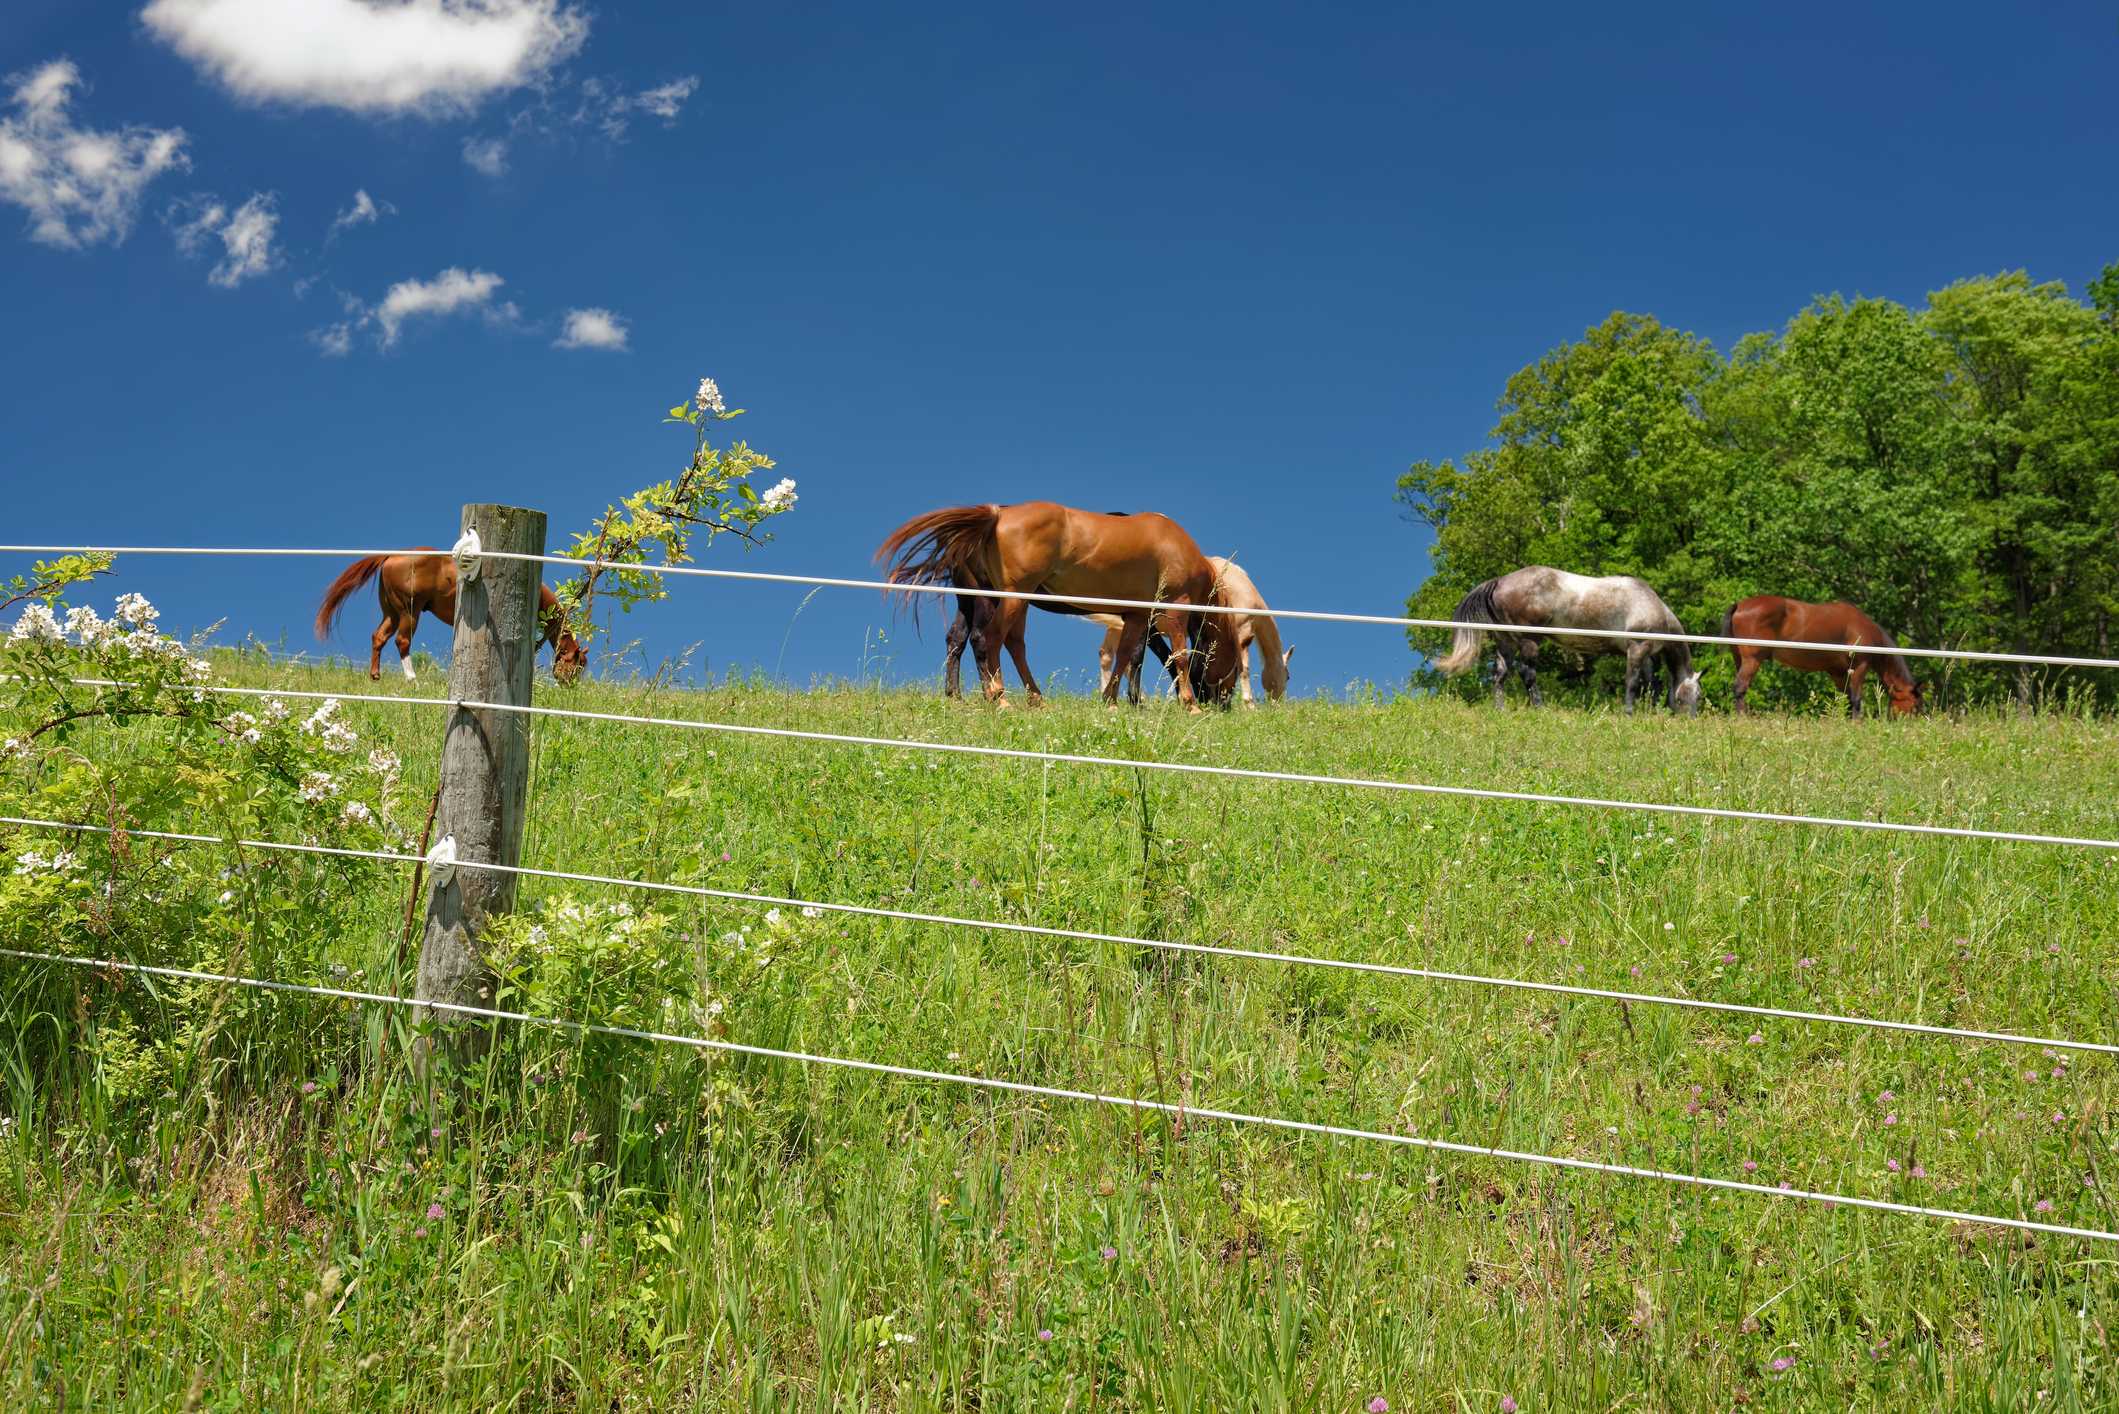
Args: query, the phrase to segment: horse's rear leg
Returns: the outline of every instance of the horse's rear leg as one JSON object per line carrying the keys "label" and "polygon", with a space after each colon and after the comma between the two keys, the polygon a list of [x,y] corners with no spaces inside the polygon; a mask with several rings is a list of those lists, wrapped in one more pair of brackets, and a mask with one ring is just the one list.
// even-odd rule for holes
{"label": "horse's rear leg", "polygon": [[959,598],[956,614],[947,633],[944,680],[944,696],[951,699],[961,697],[961,660],[971,636],[970,616],[963,599]]}
{"label": "horse's rear leg", "polygon": [[386,615],[371,637],[371,658],[369,670],[371,681],[380,679],[380,660],[384,645],[389,641],[392,635],[395,621],[393,615]]}
{"label": "horse's rear leg", "polygon": [[1534,639],[1528,639],[1523,643],[1517,665],[1517,673],[1525,687],[1530,706],[1542,706],[1542,698],[1537,685],[1538,672],[1535,666],[1540,644]]}
{"label": "horse's rear leg", "polygon": [[1848,714],[1850,719],[1859,719],[1863,714],[1862,709],[1866,678],[1869,671],[1869,665],[1866,660],[1856,659],[1844,682],[1848,703]]}
{"label": "horse's rear leg", "polygon": [[999,601],[991,614],[973,627],[971,639],[986,699],[1004,709],[1007,705],[1000,661],[1001,648],[1006,636],[1004,619],[1008,608],[1017,605],[1020,601]]}
{"label": "horse's rear leg", "polygon": [[408,682],[417,680],[415,671],[410,661],[414,633],[419,617],[414,614],[399,618],[399,626],[396,638],[396,644],[404,677]]}
{"label": "horse's rear leg", "polygon": [[1027,693],[1027,704],[1033,708],[1042,704],[1041,691],[1031,672],[1026,653],[1025,628],[1027,621],[1027,605],[1020,601],[1010,601],[1006,609],[1007,618],[1005,639],[1007,648]]}
{"label": "horse's rear leg", "polygon": [[1648,643],[1635,643],[1627,647],[1624,703],[1626,712],[1630,715],[1634,712],[1644,676],[1650,676],[1652,682],[1652,652],[1655,645]]}
{"label": "horse's rear leg", "polygon": [[1496,654],[1492,677],[1492,692],[1493,704],[1497,709],[1505,706],[1505,685],[1513,669],[1513,664],[1509,653],[1503,645],[1505,639],[1497,635]]}
{"label": "horse's rear leg", "polygon": [[1103,686],[1102,694],[1107,706],[1116,707],[1120,680],[1131,680],[1129,701],[1139,706],[1138,675],[1134,670],[1144,655],[1149,619],[1146,613],[1129,613],[1123,617],[1115,653],[1115,669]]}
{"label": "horse's rear leg", "polygon": [[1735,711],[1739,715],[1749,715],[1748,688],[1764,661],[1762,657],[1739,649],[1736,656],[1738,665],[1734,682],[1733,694]]}
{"label": "horse's rear leg", "polygon": [[[1162,615],[1162,631],[1169,641],[1172,661],[1183,665],[1183,669],[1176,678],[1179,697],[1188,710],[1196,713],[1202,711],[1193,688],[1192,661],[1188,655],[1187,616],[1182,610],[1165,610]],[[1141,627],[1144,633],[1149,623],[1145,619]]]}

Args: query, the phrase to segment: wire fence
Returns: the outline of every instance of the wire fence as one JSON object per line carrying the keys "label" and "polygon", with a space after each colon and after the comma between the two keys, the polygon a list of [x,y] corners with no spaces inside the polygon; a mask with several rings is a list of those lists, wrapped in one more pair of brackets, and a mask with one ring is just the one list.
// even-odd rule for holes
{"label": "wire fence", "polygon": [[[926,1081],[1586,1172],[2104,1242],[2119,1242],[2119,1232],[1737,1180],[1676,1171],[1095,1092],[379,993],[113,960],[0,948],[8,958],[426,1010]],[[1943,1038],[2119,1056],[2119,1044],[1610,989],[1100,932],[455,858],[448,839],[431,855],[95,825],[22,816],[0,816],[0,825],[418,865],[428,864],[721,900],[1239,960]],[[1911,822],[1811,815],[1072,753],[448,698],[214,686],[203,690],[228,695],[321,699],[511,712],[581,721],[1247,780],[1939,837],[2114,850],[2119,840]],[[1275,609],[1271,618],[1571,637],[1853,651],[1848,644],[1810,644],[1680,633],[1549,629],[1392,616]],[[679,566],[653,572],[704,578],[1058,603],[1077,608],[1161,609],[1164,603]],[[148,554],[336,558],[451,551],[228,547],[0,545],[0,553]],[[2119,668],[2119,659],[1895,647],[1870,654],[2085,668]],[[485,557],[535,561],[577,569],[642,567],[566,557],[480,551]],[[116,680],[81,678],[78,686],[121,687]],[[1249,613],[1208,604],[1187,611]]]}

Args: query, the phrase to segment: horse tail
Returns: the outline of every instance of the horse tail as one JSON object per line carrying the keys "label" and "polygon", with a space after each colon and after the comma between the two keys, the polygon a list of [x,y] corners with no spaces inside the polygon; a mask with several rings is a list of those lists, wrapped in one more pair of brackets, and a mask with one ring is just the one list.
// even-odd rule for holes
{"label": "horse tail", "polygon": [[328,588],[315,619],[315,633],[320,640],[327,638],[346,600],[351,594],[374,578],[388,557],[377,555],[359,559],[345,569]]}
{"label": "horse tail", "polygon": [[994,550],[1000,507],[994,504],[943,508],[912,518],[891,532],[874,554],[875,561],[888,567],[886,578],[893,584],[954,584],[960,587],[993,588],[999,576],[994,567]]}
{"label": "horse tail", "polygon": [[[1476,663],[1485,634],[1476,628],[1458,627],[1454,633],[1451,652],[1433,665],[1447,676],[1456,676]],[[1500,620],[1500,614],[1494,598],[1496,579],[1490,579],[1472,588],[1459,603],[1455,616],[1460,622],[1477,623],[1492,623]]]}

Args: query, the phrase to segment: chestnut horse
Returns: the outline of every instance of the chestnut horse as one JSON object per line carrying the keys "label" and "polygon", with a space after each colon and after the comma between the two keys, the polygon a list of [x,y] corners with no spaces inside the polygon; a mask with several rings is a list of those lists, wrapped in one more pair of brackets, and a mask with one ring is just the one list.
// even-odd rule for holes
{"label": "chestnut horse", "polygon": [[[1203,693],[1219,703],[1233,692],[1237,663],[1232,629],[1223,615],[1186,613],[1185,607],[1216,602],[1213,570],[1193,540],[1173,521],[1154,513],[1121,516],[1082,511],[1049,502],[949,507],[915,517],[893,531],[875,553],[894,584],[951,583],[958,587],[1164,602],[1169,608],[1122,611],[1121,662],[1139,654],[1154,619],[1180,663],[1200,655]],[[986,697],[1006,706],[998,652],[1005,644],[1034,706],[1042,697],[1027,661],[1024,636],[1028,600],[991,600],[991,620],[975,638]],[[1190,671],[1179,676],[1179,695],[1189,708],[1198,709]],[[1088,614],[1096,607],[1042,604],[1051,612]],[[1116,704],[1116,674],[1104,690],[1105,701]]]}
{"label": "chestnut horse", "polygon": [[[1461,622],[1536,626],[1554,631],[1546,636],[1583,657],[1623,653],[1626,659],[1625,708],[1631,714],[1645,684],[1648,696],[1655,694],[1655,664],[1659,659],[1672,676],[1667,701],[1671,710],[1697,714],[1700,698],[1699,673],[1693,668],[1690,647],[1684,641],[1632,640],[1617,637],[1571,638],[1563,630],[1586,629],[1683,634],[1684,626],[1650,586],[1633,576],[1587,577],[1545,566],[1529,566],[1481,583],[1464,596],[1454,617]],[[1512,670],[1520,674],[1532,706],[1540,703],[1535,667],[1542,635],[1499,632],[1493,684],[1494,705],[1502,706],[1506,681]],[[1455,676],[1476,664],[1485,632],[1469,627],[1455,629],[1451,652],[1434,665],[1446,675]]]}
{"label": "chestnut horse", "polygon": [[[447,625],[454,625],[457,594],[457,569],[450,553],[369,556],[356,561],[337,577],[327,591],[314,621],[318,639],[326,639],[347,597],[378,574],[378,597],[383,617],[371,640],[370,680],[379,679],[382,648],[394,633],[405,679],[416,679],[409,657],[414,633],[422,613],[430,613]],[[572,683],[586,663],[586,651],[564,627],[557,597],[549,587],[539,584],[540,614],[544,642],[554,648],[554,675],[561,683]]]}
{"label": "chestnut horse", "polygon": [[[1733,645],[1737,668],[1734,689],[1735,711],[1748,714],[1748,689],[1759,668],[1769,660],[1799,670],[1827,673],[1848,698],[1848,716],[1861,716],[1864,680],[1873,665],[1897,715],[1913,715],[1924,709],[1924,690],[1913,680],[1902,657],[1894,653],[1838,653],[1820,649],[1770,648]],[[1721,632],[1726,637],[1785,640],[1796,643],[1841,643],[1858,647],[1896,648],[1895,639],[1855,605],[1843,601],[1819,604],[1772,595],[1756,595],[1738,602],[1725,614]]]}
{"label": "chestnut horse", "polygon": [[[1233,616],[1237,626],[1238,682],[1242,703],[1254,706],[1250,683],[1250,650],[1255,643],[1261,651],[1260,682],[1268,698],[1277,702],[1284,698],[1292,649],[1283,647],[1276,624],[1254,583],[1240,566],[1225,557],[1209,555],[1208,561],[1215,571],[1219,602],[1255,612]],[[1100,686],[1115,670],[1126,673],[1129,699],[1137,704],[1141,699],[1139,680],[1143,661],[1139,656],[1122,668],[1114,668],[1123,621],[1111,613],[1097,613],[1087,616],[1108,629],[1100,651]],[[1158,660],[1168,665],[1168,646],[1152,639],[1148,646],[1157,650]]]}

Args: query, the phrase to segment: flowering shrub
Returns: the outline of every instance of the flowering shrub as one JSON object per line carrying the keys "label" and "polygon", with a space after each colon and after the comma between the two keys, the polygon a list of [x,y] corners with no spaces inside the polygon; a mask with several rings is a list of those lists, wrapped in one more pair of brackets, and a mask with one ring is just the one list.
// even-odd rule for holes
{"label": "flowering shrub", "polygon": [[[396,848],[405,838],[394,822],[400,764],[387,750],[361,754],[359,737],[334,699],[303,713],[282,698],[237,699],[209,691],[214,669],[200,648],[162,633],[157,609],[140,594],[120,594],[107,617],[88,605],[67,608],[60,595],[84,574],[41,580],[0,642],[0,668],[13,688],[0,715],[0,813],[105,827],[111,834],[23,828],[0,837],[0,937],[6,947],[300,980],[322,980],[326,946],[350,931],[371,894],[356,886],[378,866],[362,860],[263,852],[144,837],[146,830],[330,844],[359,849]],[[224,1045],[263,1062],[257,1039],[230,1036],[249,1014],[288,1005],[201,984],[116,985],[74,968],[51,968],[42,978],[50,1014],[83,1029],[77,1037],[38,1027],[35,1044],[56,1064],[78,1051],[110,1100],[120,1105],[149,1097]]]}
{"label": "flowering shrub", "polygon": [[670,408],[667,421],[688,425],[695,437],[690,462],[677,478],[642,488],[599,516],[565,553],[574,558],[618,566],[592,566],[556,590],[567,627],[584,646],[593,636],[592,610],[598,593],[608,593],[625,609],[667,597],[662,577],[649,567],[651,553],[664,567],[690,563],[693,537],[702,533],[707,544],[726,533],[755,548],[773,537],[759,528],[766,520],[790,511],[798,500],[795,480],[786,477],[761,492],[751,482],[756,473],[774,468],[772,459],[739,440],[719,450],[706,439],[711,425],[740,416],[744,409],[729,409],[714,379],[704,378],[691,401]]}

